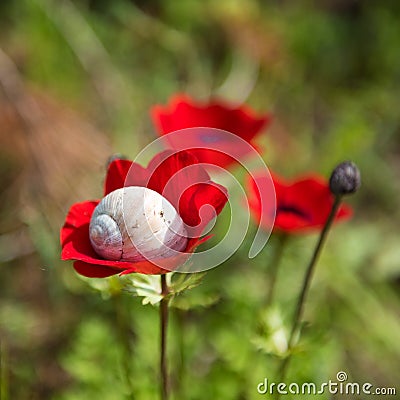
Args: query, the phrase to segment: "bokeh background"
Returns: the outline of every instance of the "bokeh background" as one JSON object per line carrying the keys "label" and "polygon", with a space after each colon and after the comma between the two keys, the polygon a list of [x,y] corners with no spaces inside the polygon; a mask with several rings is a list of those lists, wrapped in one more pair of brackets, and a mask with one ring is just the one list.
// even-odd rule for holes
{"label": "bokeh background", "polygon": [[[395,0],[306,0],[300,1],[214,0],[3,0],[0,4],[0,274],[1,399],[75,400],[100,398],[106,400],[125,398],[130,382],[138,399],[152,399],[157,397],[158,310],[118,290],[117,282],[111,281],[107,290],[95,291],[105,283],[88,283],[76,276],[70,263],[60,261],[59,230],[71,203],[101,196],[102,182],[109,155],[120,152],[132,158],[157,136],[148,115],[150,106],[165,102],[175,92],[184,92],[202,101],[216,95],[235,104],[247,103],[256,110],[273,112],[274,122],[258,139],[266,150],[263,156],[271,170],[290,177],[314,170],[328,177],[333,166],[346,158],[356,161],[363,175],[362,190],[349,200],[356,213],[352,220],[334,227],[319,264],[307,305],[304,336],[290,370],[289,381],[319,383],[334,378],[340,369],[347,372],[351,381],[387,387],[398,385],[400,366],[400,264],[399,229],[400,129],[399,120],[400,66],[400,3]],[[255,387],[266,377],[272,379],[278,360],[273,335],[289,320],[307,261],[317,238],[315,234],[293,238],[284,253],[277,293],[277,308],[273,318],[260,312],[268,279],[268,263],[274,253],[274,236],[258,258],[248,261],[246,243],[227,263],[208,273],[202,284],[183,296],[172,316],[170,339],[171,371],[176,399],[260,399]]]}

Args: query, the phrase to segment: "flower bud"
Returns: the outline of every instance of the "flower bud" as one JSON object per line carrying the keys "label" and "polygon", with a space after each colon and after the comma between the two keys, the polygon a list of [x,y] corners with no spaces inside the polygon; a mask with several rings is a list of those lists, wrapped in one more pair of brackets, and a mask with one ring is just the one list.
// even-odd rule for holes
{"label": "flower bud", "polygon": [[346,161],[339,164],[333,171],[330,178],[329,184],[331,192],[335,195],[342,195],[349,194],[353,193],[357,191],[361,184],[361,179],[360,172],[357,166],[352,161]]}
{"label": "flower bud", "polygon": [[127,160],[127,157],[124,155],[119,153],[115,153],[111,155],[107,158],[106,164],[107,169],[111,163],[116,160]]}

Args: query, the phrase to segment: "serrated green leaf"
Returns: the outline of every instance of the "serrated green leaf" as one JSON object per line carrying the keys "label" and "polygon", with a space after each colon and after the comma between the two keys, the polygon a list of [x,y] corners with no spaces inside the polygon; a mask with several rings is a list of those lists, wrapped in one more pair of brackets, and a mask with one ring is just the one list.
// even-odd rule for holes
{"label": "serrated green leaf", "polygon": [[[132,274],[125,277],[123,277],[124,281],[124,289],[135,296],[139,297],[143,297],[142,302],[143,305],[149,304],[154,305],[160,302],[164,298],[161,294],[161,280],[159,275]],[[166,279],[169,287],[171,283],[171,274],[166,274]]]}
{"label": "serrated green leaf", "polygon": [[172,282],[170,286],[170,291],[175,295],[179,294],[189,289],[191,289],[201,284],[202,280],[206,273],[205,271],[201,273],[185,274],[174,274],[173,277]]}

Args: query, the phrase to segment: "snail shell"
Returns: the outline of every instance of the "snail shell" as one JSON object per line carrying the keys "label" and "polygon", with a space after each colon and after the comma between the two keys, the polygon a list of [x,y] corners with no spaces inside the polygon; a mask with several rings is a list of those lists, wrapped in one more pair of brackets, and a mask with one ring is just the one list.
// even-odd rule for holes
{"label": "snail shell", "polygon": [[150,259],[165,258],[170,257],[185,249],[187,244],[187,234],[182,219],[170,202],[157,192],[144,187],[131,186],[115,190],[103,198],[94,210],[89,227],[89,235],[92,246],[98,255],[109,260],[127,261],[134,262]]}

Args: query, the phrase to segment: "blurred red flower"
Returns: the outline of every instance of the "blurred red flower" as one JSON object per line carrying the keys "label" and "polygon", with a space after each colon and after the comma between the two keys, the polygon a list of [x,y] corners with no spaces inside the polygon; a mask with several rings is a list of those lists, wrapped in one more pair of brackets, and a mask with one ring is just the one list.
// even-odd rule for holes
{"label": "blurred red flower", "polygon": [[195,129],[187,130],[181,134],[167,135],[166,140],[173,149],[186,149],[192,151],[201,163],[207,163],[225,167],[246,155],[252,150],[248,143],[255,147],[253,140],[270,122],[272,117],[268,114],[257,115],[247,106],[236,107],[223,101],[215,100],[205,103],[197,102],[185,95],[179,94],[172,97],[167,106],[157,105],[152,107],[151,112],[152,120],[160,136],[184,129],[191,128],[213,128],[231,133],[242,139],[243,141],[215,130]]}
{"label": "blurred red flower", "polygon": [[[303,233],[309,230],[316,230],[321,229],[327,220],[334,201],[334,197],[330,191],[328,182],[322,177],[314,175],[301,178],[291,181],[287,181],[273,174],[272,179],[274,184],[276,196],[276,213],[274,229],[289,234]],[[264,182],[270,178],[264,175],[256,175],[248,180],[247,185],[249,196],[249,207],[254,218],[258,222],[267,230],[270,226],[271,216],[264,213],[261,216],[261,197],[257,185],[264,187],[268,187]],[[335,217],[336,221],[348,218],[352,215],[352,211],[350,207],[346,205],[342,205]],[[269,199],[272,193],[262,193],[263,199]]]}
{"label": "blurred red flower", "polygon": [[105,277],[120,273],[125,274],[137,272],[147,274],[158,274],[167,272],[174,269],[185,261],[198,245],[205,241],[210,237],[200,238],[202,231],[214,216],[219,214],[226,203],[228,198],[227,190],[222,186],[211,181],[209,175],[198,163],[197,159],[188,152],[179,152],[165,151],[155,156],[150,162],[147,168],[128,160],[115,160],[109,165],[105,182],[104,196],[117,189],[128,186],[140,186],[149,188],[163,195],[176,209],[185,224],[192,228],[186,246],[181,255],[163,259],[139,261],[140,262],[116,261],[103,259],[93,250],[89,237],[89,225],[92,214],[100,200],[90,201],[74,204],[67,215],[65,223],[61,230],[62,260],[75,260],[74,265],[75,270],[82,275],[89,277]]}

